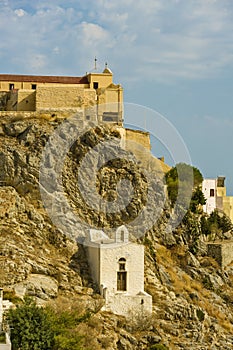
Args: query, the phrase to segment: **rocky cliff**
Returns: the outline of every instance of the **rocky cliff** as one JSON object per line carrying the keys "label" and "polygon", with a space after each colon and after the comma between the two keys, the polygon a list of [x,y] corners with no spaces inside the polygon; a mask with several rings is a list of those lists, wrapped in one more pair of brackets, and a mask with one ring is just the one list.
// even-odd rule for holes
{"label": "rocky cliff", "polygon": [[[59,199],[60,193],[54,179],[40,189],[39,182],[43,152],[50,135],[60,126],[62,121],[55,118],[30,118],[18,119],[4,115],[0,123],[0,233],[0,263],[1,285],[8,296],[21,297],[28,295],[34,296],[40,305],[61,298],[71,301],[76,299],[95,310],[93,318],[80,326],[80,332],[84,334],[89,345],[94,349],[156,349],[156,344],[163,344],[169,349],[233,349],[233,292],[233,266],[229,265],[223,271],[213,259],[206,256],[205,244],[200,241],[198,253],[195,257],[189,250],[189,240],[190,232],[186,232],[184,226],[173,230],[169,223],[171,211],[164,196],[164,189],[160,171],[142,172],[132,153],[120,148],[121,134],[117,127],[99,126],[81,134],[80,138],[71,145],[66,155],[59,184],[63,187],[65,197],[75,216],[80,218],[79,227],[62,207],[56,208],[56,218],[51,218],[43,205],[51,200],[51,195]],[[133,240],[139,239],[145,246],[145,288],[153,297],[153,315],[147,319],[136,318],[131,320],[99,311],[96,305],[100,302],[96,288],[92,281],[84,247],[71,238],[78,232],[78,238],[85,236],[87,227],[104,227],[111,235],[111,228],[123,223],[130,225]],[[77,177],[82,158],[102,142],[111,141],[111,159],[103,152],[94,184],[91,175],[98,158],[94,156],[88,161],[90,180]],[[118,203],[120,210],[99,210],[87,203],[82,193],[87,193],[89,186],[95,186],[100,197],[112,204],[119,193],[125,193],[126,199],[133,193],[131,202]],[[49,174],[53,163],[62,152],[62,145],[53,152],[48,154],[42,173]],[[149,208],[146,213],[145,220],[136,220],[145,207]],[[63,226],[53,224],[59,216]],[[63,139],[69,138],[70,133],[63,135]],[[159,219],[154,221],[154,215],[158,215]],[[150,193],[150,203],[148,203],[148,193]],[[119,180],[123,185],[118,188]],[[82,185],[82,192],[77,184]],[[63,227],[68,229],[64,233]],[[138,236],[134,232],[141,232]]]}

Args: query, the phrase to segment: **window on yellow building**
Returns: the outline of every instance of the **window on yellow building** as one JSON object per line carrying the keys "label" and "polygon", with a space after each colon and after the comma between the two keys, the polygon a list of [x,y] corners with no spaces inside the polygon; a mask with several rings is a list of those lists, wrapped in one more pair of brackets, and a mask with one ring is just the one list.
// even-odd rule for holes
{"label": "window on yellow building", "polygon": [[93,82],[93,87],[94,89],[98,89],[98,87],[99,83],[97,82]]}

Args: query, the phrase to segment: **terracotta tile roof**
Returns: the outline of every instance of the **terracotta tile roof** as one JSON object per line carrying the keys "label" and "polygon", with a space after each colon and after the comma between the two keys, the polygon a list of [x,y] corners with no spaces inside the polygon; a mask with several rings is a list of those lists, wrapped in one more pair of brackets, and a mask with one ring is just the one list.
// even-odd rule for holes
{"label": "terracotta tile roof", "polygon": [[61,76],[40,76],[22,75],[4,74],[0,74],[0,81],[18,82],[22,82],[43,83],[52,83],[73,84],[88,84],[88,80],[86,76],[82,77]]}

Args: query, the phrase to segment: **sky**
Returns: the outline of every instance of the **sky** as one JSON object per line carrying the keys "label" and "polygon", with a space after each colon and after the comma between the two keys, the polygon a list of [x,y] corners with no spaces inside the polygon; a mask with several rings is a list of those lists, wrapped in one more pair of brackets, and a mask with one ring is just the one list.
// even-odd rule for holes
{"label": "sky", "polygon": [[[125,102],[145,106],[145,112],[140,120],[135,118],[135,125],[143,121],[145,129],[156,135],[158,119],[147,121],[147,108],[156,111],[171,124],[181,137],[189,152],[192,164],[200,169],[205,178],[215,178],[219,175],[225,175],[228,194],[233,195],[233,162],[232,158],[233,140],[233,4],[233,0],[110,0],[55,0],[51,1],[13,0],[0,0],[0,73],[47,75],[62,75],[81,76],[93,70],[95,56],[97,60],[97,68],[102,71],[106,61],[114,74],[114,82],[123,85]],[[165,160],[170,161],[165,148],[152,139],[153,151],[157,156],[165,155]],[[132,124],[132,118],[125,113],[125,123]]]}

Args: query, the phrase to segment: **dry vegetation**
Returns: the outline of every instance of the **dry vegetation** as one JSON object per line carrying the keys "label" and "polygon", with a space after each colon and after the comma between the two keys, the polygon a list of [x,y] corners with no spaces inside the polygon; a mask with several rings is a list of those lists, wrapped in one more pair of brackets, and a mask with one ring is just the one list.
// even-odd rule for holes
{"label": "dry vegetation", "polygon": [[[233,320],[231,314],[225,314],[222,310],[222,306],[215,302],[216,303],[210,302],[213,298],[212,292],[206,288],[201,282],[192,278],[183,270],[181,268],[185,268],[185,256],[187,252],[186,247],[178,246],[171,250],[163,246],[159,245],[156,248],[156,259],[158,265],[162,266],[168,277],[170,282],[169,290],[175,293],[176,296],[182,295],[191,303],[200,309],[204,315],[206,314],[210,317],[215,319],[219,325],[224,328],[227,332],[232,333],[233,331]],[[167,301],[164,297],[164,294],[155,287],[150,285],[147,286],[147,290],[152,296],[157,309],[156,314],[156,319],[164,318],[166,312],[164,311],[167,307]],[[207,257],[202,257],[200,261],[201,267],[209,267],[215,269],[219,269],[219,265],[214,259]],[[224,295],[226,300],[232,302],[233,298],[233,293],[231,289],[229,289],[229,285],[223,285],[221,291],[221,295]],[[205,319],[203,315],[203,321],[209,323]],[[196,297],[192,298],[193,293]],[[232,282],[233,284],[233,277],[231,277]]]}

